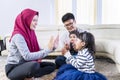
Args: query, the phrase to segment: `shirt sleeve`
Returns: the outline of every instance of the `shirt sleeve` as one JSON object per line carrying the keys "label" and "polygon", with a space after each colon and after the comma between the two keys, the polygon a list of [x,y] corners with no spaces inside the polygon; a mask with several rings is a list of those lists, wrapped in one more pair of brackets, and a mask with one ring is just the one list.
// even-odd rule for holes
{"label": "shirt sleeve", "polygon": [[74,56],[70,55],[70,52],[68,52],[64,55],[66,58],[66,63],[73,65],[74,67],[78,69],[79,68],[84,65],[86,61],[86,57],[79,55]]}
{"label": "shirt sleeve", "polygon": [[17,34],[13,36],[13,38],[14,42],[17,47],[17,48],[22,56],[26,61],[33,60],[35,60],[43,58],[48,55],[48,53],[52,52],[52,51],[48,49],[44,49],[40,51],[36,52],[30,52],[28,48],[27,44],[23,36],[19,34]]}

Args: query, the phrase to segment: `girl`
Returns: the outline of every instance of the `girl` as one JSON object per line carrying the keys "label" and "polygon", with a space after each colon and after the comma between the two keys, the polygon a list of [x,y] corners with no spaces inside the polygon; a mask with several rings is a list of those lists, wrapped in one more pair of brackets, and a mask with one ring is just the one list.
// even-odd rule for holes
{"label": "girl", "polygon": [[65,62],[66,58],[63,56],[65,52],[66,52],[66,49],[70,51],[71,55],[76,55],[78,53],[75,49],[74,51],[73,44],[74,40],[77,38],[78,32],[77,30],[73,30],[75,31],[71,31],[69,34],[70,41],[69,42],[65,44],[64,49],[63,47],[62,52],[63,55],[62,55],[57,57],[55,60],[55,62],[58,69],[60,67],[64,64],[66,64],[66,60]]}
{"label": "girl", "polygon": [[48,74],[54,71],[55,69],[55,64],[50,62],[41,62],[41,59],[48,55],[51,51],[53,51],[55,43],[54,39],[52,37],[48,44],[48,48],[43,50],[41,50],[38,44],[36,36],[34,31],[36,27],[38,20],[39,13],[38,12],[31,9],[25,9],[18,15],[15,21],[14,29],[11,37],[10,42],[9,54],[7,59],[7,63],[5,67],[6,74],[9,79],[12,80],[32,80],[34,76],[35,77],[40,77],[44,75]]}
{"label": "girl", "polygon": [[[69,35],[70,41],[70,43],[68,47],[71,54],[72,55],[76,55],[78,52],[73,48],[74,44],[74,42],[76,39],[78,35],[78,31],[74,30],[76,31],[71,31]],[[67,45],[66,46],[67,48]],[[64,52],[63,53],[64,55]]]}
{"label": "girl", "polygon": [[76,56],[72,56],[69,51],[68,52],[66,48],[66,53],[65,51],[64,55],[66,58],[66,63],[68,64],[63,65],[59,70],[54,80],[107,80],[106,77],[99,73],[95,71],[94,57],[95,53],[95,42],[94,37],[91,33],[87,32],[83,32],[79,34],[77,39],[76,40],[75,42],[74,40],[74,49],[78,51],[77,55]]}

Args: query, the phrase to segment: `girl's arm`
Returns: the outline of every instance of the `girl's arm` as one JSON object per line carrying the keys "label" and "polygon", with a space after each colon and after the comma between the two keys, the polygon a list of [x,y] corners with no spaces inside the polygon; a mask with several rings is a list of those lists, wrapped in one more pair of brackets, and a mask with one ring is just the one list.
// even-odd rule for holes
{"label": "girl's arm", "polygon": [[71,52],[67,52],[64,56],[67,58],[66,61],[67,63],[72,65],[76,68],[78,69],[79,68],[84,65],[85,65],[86,61],[86,59],[87,57],[79,55],[79,54],[75,56],[73,56],[69,53]]}

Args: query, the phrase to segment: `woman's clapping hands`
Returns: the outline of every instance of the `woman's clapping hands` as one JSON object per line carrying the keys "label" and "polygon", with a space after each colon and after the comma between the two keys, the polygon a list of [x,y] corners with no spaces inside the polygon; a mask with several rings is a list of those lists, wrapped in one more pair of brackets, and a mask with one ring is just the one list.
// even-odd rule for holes
{"label": "woman's clapping hands", "polygon": [[56,38],[55,39],[52,35],[51,37],[48,44],[48,48],[51,50],[55,50],[58,46],[59,42],[59,36],[58,34]]}

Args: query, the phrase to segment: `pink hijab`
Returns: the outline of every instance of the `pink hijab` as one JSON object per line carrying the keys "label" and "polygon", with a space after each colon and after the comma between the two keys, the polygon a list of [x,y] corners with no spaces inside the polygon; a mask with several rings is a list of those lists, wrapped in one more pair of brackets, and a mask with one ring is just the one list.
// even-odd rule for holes
{"label": "pink hijab", "polygon": [[17,17],[15,21],[14,29],[10,40],[11,42],[12,37],[16,34],[21,34],[24,38],[30,51],[31,52],[35,52],[40,50],[36,36],[34,30],[32,30],[30,29],[30,25],[32,20],[35,15],[39,15],[40,14],[36,11],[30,9],[26,9],[22,11]]}

